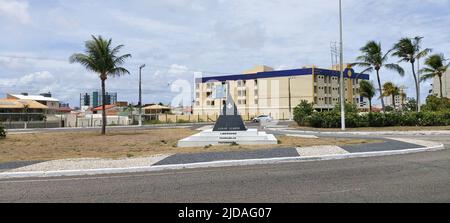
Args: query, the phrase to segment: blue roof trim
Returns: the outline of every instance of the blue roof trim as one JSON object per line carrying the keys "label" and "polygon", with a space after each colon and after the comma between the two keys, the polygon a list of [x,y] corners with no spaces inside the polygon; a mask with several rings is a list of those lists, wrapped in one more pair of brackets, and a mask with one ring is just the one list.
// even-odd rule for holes
{"label": "blue roof trim", "polygon": [[[370,76],[366,74],[355,73],[353,70],[354,69],[345,69],[344,72],[344,77],[353,79],[359,78],[358,79],[370,80]],[[325,69],[315,68],[315,74],[317,75],[332,76],[336,77],[340,77],[340,71],[329,70]],[[351,70],[352,71],[352,75],[349,77],[349,70]]]}
{"label": "blue roof trim", "polygon": [[[264,72],[253,74],[241,74],[237,75],[217,76],[200,78],[196,79],[196,83],[202,82],[200,83],[212,82],[216,81],[217,82],[233,81],[242,80],[249,80],[269,78],[297,76],[312,75],[312,68],[306,68],[304,69],[299,69],[278,71]],[[324,69],[314,68],[315,75],[336,76],[341,76],[339,71],[328,70]],[[356,78],[369,80],[369,75],[363,74],[359,74],[355,73],[349,78]],[[346,69],[344,73],[344,77],[348,77],[348,69]]]}

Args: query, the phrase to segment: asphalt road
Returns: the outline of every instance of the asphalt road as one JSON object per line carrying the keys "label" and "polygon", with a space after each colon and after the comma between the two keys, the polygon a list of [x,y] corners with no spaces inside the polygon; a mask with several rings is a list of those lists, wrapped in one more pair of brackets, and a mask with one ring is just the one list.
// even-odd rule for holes
{"label": "asphalt road", "polygon": [[[241,167],[217,168],[175,171],[152,173],[69,178],[13,180],[7,181],[0,181],[0,202],[178,202],[182,203],[199,202],[450,202],[450,150],[394,156],[317,162],[295,163]],[[443,142],[450,149],[450,137],[445,136],[425,138]]]}

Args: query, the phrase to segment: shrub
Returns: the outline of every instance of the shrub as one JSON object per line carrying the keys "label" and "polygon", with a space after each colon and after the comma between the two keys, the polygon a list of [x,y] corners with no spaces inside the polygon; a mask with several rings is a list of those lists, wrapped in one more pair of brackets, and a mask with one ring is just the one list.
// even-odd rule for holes
{"label": "shrub", "polygon": [[368,121],[368,125],[371,127],[382,127],[384,126],[385,118],[384,114],[380,113],[369,113],[367,117]]}
{"label": "shrub", "polygon": [[304,126],[306,123],[307,118],[314,112],[314,109],[313,104],[305,100],[302,100],[300,104],[296,107],[294,109],[294,119],[297,123],[300,126]]}
{"label": "shrub", "polygon": [[6,138],[6,131],[3,126],[0,125],[0,139],[2,139]]}
{"label": "shrub", "polygon": [[442,111],[450,109],[450,104],[449,99],[445,98],[440,98],[433,95],[432,95],[428,97],[426,101],[426,104],[422,106],[423,111]]}

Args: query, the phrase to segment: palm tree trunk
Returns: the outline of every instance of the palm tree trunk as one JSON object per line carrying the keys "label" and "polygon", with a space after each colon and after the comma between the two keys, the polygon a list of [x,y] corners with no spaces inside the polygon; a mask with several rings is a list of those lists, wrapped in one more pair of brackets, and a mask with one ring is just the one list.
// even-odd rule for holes
{"label": "palm tree trunk", "polygon": [[392,93],[392,101],[394,110],[396,110],[395,97],[394,93],[393,95]]}
{"label": "palm tree trunk", "polygon": [[373,112],[372,111],[372,98],[369,98],[369,110],[370,108],[369,113]]}
{"label": "palm tree trunk", "polygon": [[385,112],[385,105],[383,95],[382,89],[381,82],[379,74],[379,70],[377,70],[377,79],[379,87],[380,95],[381,102],[382,106],[382,111]]}
{"label": "palm tree trunk", "polygon": [[106,109],[106,94],[105,83],[105,79],[102,78],[102,110],[103,110],[102,115],[102,130],[101,134],[104,135],[106,135],[106,126],[107,122]]}
{"label": "palm tree trunk", "polygon": [[440,95],[441,99],[445,98],[443,96],[443,87],[442,80],[442,76],[439,76],[440,86]]}
{"label": "palm tree trunk", "polygon": [[416,111],[419,112],[420,112],[420,100],[419,83],[416,75],[414,63],[411,63],[412,67],[412,70],[415,82],[416,92],[417,106]]}

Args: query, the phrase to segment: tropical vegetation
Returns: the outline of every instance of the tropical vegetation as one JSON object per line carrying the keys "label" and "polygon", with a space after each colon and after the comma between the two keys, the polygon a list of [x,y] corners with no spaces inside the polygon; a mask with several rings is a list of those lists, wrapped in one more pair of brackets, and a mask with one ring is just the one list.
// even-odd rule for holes
{"label": "tropical vegetation", "polygon": [[388,63],[388,58],[391,51],[383,53],[381,44],[374,41],[369,41],[365,46],[360,49],[362,55],[356,58],[357,62],[353,63],[352,66],[358,66],[366,69],[360,73],[372,72],[376,70],[377,79],[382,107],[382,110],[385,111],[385,104],[383,98],[382,86],[380,76],[380,71],[383,67],[389,70],[395,71],[397,73],[401,76],[404,76],[405,73],[402,67],[397,64],[393,63]]}
{"label": "tropical vegetation", "polygon": [[84,66],[88,70],[94,72],[98,74],[101,81],[102,93],[102,132],[101,132],[104,136],[106,133],[106,127],[107,121],[105,109],[106,103],[106,89],[105,84],[106,80],[110,77],[115,77],[131,73],[121,65],[125,64],[126,59],[130,58],[132,54],[119,55],[120,50],[125,46],[123,45],[119,45],[115,47],[112,46],[112,39],[105,39],[101,36],[96,37],[92,35],[92,40],[85,41],[85,54],[80,53],[74,54],[70,57],[70,63],[78,63]]}
{"label": "tropical vegetation", "polygon": [[443,95],[443,85],[442,78],[445,73],[446,73],[450,66],[450,61],[449,63],[445,63],[446,59],[445,59],[443,54],[434,54],[427,58],[425,62],[426,67],[424,68],[419,71],[421,75],[421,81],[425,81],[429,79],[438,78],[439,82],[440,92],[440,98],[444,98]]}
{"label": "tropical vegetation", "polygon": [[[423,37],[416,37],[412,38],[404,38],[400,39],[398,43],[394,46],[392,55],[400,58],[400,62],[410,62],[412,69],[412,73],[415,81],[416,95],[416,99],[419,105],[420,103],[420,90],[419,81],[416,72],[415,66],[416,62],[422,58],[427,56],[432,50],[428,48],[422,50],[422,45],[421,47]],[[417,106],[417,111],[420,111],[420,106]]]}

